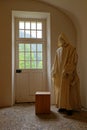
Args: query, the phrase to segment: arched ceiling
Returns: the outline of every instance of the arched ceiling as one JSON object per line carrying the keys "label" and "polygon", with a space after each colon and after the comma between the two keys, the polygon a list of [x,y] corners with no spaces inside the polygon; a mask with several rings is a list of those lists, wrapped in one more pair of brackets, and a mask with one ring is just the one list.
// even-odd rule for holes
{"label": "arched ceiling", "polygon": [[76,20],[79,21],[79,24],[83,24],[83,22],[86,18],[87,19],[86,13],[87,11],[87,0],[39,0],[37,1],[41,1],[49,4],[59,8],[60,9],[66,13],[73,21],[73,22],[77,24],[76,21]]}

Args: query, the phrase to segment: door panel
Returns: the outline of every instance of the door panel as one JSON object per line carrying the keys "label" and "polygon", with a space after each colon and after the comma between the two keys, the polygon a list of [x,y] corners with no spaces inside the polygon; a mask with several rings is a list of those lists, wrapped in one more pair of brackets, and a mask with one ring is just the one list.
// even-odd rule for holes
{"label": "door panel", "polygon": [[28,73],[16,73],[16,102],[27,102],[27,96],[28,98],[27,94],[28,96],[27,92],[28,94],[28,89],[26,88],[30,85],[28,85],[28,79],[29,81],[28,77]]}
{"label": "door panel", "polygon": [[30,74],[28,75],[32,75],[30,77],[30,82],[29,83],[31,87],[30,88],[29,94],[32,95],[34,95],[36,91],[42,91],[44,87],[43,82],[43,73],[41,72],[36,73],[38,72],[33,72]]}
{"label": "door panel", "polygon": [[17,73],[16,76],[16,84],[17,82],[16,87],[16,102],[34,102],[35,100],[35,92],[38,91],[44,91],[46,90],[45,83],[45,79],[43,73],[44,72],[23,72],[21,73]]}

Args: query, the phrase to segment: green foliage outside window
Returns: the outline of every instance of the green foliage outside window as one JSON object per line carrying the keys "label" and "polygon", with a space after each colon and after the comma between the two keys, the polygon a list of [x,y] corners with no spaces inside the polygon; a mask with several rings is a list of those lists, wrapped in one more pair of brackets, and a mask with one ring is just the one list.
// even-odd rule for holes
{"label": "green foliage outside window", "polygon": [[[42,44],[26,44],[20,43],[19,46],[19,68],[22,69],[42,69],[43,68],[42,57]],[[36,48],[37,45],[37,50]]]}

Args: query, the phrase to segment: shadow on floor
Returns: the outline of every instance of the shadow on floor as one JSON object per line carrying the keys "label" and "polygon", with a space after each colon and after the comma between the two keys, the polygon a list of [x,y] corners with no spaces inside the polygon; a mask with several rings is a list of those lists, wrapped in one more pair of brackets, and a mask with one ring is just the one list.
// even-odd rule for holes
{"label": "shadow on floor", "polygon": [[71,116],[64,115],[65,118],[76,120],[83,122],[86,122],[87,124],[87,111],[80,111],[78,112],[73,112],[73,115]]}
{"label": "shadow on floor", "polygon": [[51,110],[49,114],[37,114],[35,115],[39,117],[38,118],[45,120],[50,120],[48,119],[53,120],[58,120],[59,119],[57,113],[56,113],[52,111]]}

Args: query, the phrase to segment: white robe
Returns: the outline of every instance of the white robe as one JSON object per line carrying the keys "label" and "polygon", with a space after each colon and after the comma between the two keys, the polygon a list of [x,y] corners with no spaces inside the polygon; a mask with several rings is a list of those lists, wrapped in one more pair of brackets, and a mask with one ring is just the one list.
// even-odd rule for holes
{"label": "white robe", "polygon": [[78,57],[76,50],[77,49],[70,44],[65,44],[64,46],[60,47],[57,49],[55,58],[54,63],[52,69],[52,77],[54,85],[55,94],[56,100],[56,106],[59,108],[64,108],[68,110],[75,109],[79,109],[81,108],[80,97],[80,84],[79,77],[78,77],[76,69]]}

